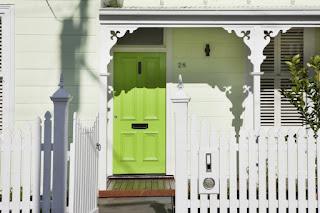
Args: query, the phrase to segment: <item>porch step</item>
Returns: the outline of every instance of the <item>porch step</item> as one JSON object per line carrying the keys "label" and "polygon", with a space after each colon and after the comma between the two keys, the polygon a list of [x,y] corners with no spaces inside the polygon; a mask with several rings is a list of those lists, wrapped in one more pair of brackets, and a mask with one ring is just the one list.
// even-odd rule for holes
{"label": "porch step", "polygon": [[110,176],[109,175],[108,180],[119,179],[173,179],[175,178],[171,175],[113,175],[115,176]]}
{"label": "porch step", "polygon": [[99,191],[99,198],[106,198],[129,197],[173,197],[175,194],[175,182],[173,176],[114,176],[108,178],[107,183],[107,189],[103,191]]}

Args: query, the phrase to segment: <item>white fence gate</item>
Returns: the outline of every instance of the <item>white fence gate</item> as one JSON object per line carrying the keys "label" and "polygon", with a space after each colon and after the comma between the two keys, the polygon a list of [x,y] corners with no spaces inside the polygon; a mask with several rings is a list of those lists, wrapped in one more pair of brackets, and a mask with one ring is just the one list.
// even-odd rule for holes
{"label": "white fence gate", "polygon": [[[196,118],[191,118],[191,123],[189,140],[186,151],[187,159],[181,159],[183,150],[176,150],[177,159],[176,168],[188,161],[187,168],[184,174],[180,174],[176,178],[177,201],[176,212],[181,213],[190,211],[191,213],[206,212],[239,212],[260,212],[277,212],[281,213],[290,212],[305,212],[312,213],[320,210],[319,194],[320,190],[320,162],[316,159],[320,159],[320,140],[314,139],[313,133],[302,128],[298,131],[289,131],[285,129],[271,129],[257,133],[250,131],[242,131],[237,139],[233,130],[217,132],[210,128],[209,122],[204,121],[200,123]],[[188,182],[187,189],[181,187],[178,182]],[[179,190],[188,192],[179,196]]]}
{"label": "white fence gate", "polygon": [[98,140],[99,134],[98,132],[99,126],[98,118],[94,121],[92,125],[85,125],[85,122],[80,122],[75,112],[73,123],[73,142],[70,148],[70,180],[74,180],[69,184],[70,190],[70,212],[79,213],[93,213],[98,212],[97,204],[98,180],[98,158],[99,146]]}

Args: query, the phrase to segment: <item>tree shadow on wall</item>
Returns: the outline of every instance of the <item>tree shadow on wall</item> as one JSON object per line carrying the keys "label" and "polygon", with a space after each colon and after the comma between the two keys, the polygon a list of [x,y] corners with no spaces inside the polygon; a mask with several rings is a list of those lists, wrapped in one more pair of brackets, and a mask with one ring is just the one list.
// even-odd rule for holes
{"label": "tree shadow on wall", "polygon": [[[73,99],[71,103],[69,112],[77,112],[80,110],[81,96],[80,92],[81,84],[81,76],[83,72],[87,72],[92,79],[97,83],[99,83],[99,78],[92,68],[87,64],[88,56],[93,53],[88,52],[87,47],[87,39],[89,34],[88,25],[88,19],[89,0],[80,0],[79,4],[74,10],[72,15],[61,20],[62,24],[62,27],[60,35],[60,51],[61,49],[60,57],[61,65],[60,72],[63,74],[66,88],[73,97]],[[72,113],[69,113],[69,121],[72,121]],[[69,122],[69,129],[72,129],[72,122]],[[72,133],[73,132],[69,131],[69,138],[72,138]]]}

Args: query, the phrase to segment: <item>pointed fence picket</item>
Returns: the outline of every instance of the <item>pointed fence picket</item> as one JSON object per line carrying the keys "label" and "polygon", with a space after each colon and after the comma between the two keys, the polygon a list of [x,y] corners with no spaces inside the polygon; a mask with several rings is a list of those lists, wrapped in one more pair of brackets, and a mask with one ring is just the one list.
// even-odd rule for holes
{"label": "pointed fence picket", "polygon": [[306,143],[307,138],[304,133],[300,130],[297,135],[297,150],[298,148],[297,157],[298,169],[297,173],[298,177],[298,199],[299,197],[298,203],[298,207],[299,213],[305,213],[307,208],[306,198],[306,194],[307,188],[306,186],[307,172],[306,168],[307,156],[306,152],[307,148]]}
{"label": "pointed fence picket", "polygon": [[[261,213],[266,213],[267,201],[267,185],[266,181],[265,181],[267,177],[267,173],[265,172],[260,172],[258,173],[259,189],[258,193],[259,199],[259,209]],[[267,166],[267,162],[266,161],[268,153],[266,152],[268,143],[267,144],[265,139],[266,135],[262,134],[261,133],[260,138],[264,140],[261,140],[259,141],[258,148],[259,149],[258,154],[258,163],[260,170],[264,171],[268,171],[266,170]],[[247,152],[245,151],[239,151],[241,152],[245,152],[241,154],[245,156]],[[244,211],[245,210],[241,211],[244,212]]]}
{"label": "pointed fence picket", "polygon": [[247,132],[240,133],[240,135],[243,136],[239,138],[238,148],[239,152],[239,163],[238,161],[239,167],[239,175],[238,173],[239,181],[239,209],[240,213],[247,213],[248,199],[248,192],[248,177],[249,179],[248,172],[248,155],[246,155],[246,154],[248,150],[248,137]]}
{"label": "pointed fence picket", "polygon": [[51,191],[52,171],[51,173],[52,165],[51,167],[52,159],[52,128],[51,113],[47,112],[45,115],[44,128],[44,142],[42,146],[43,152],[43,200],[42,198],[43,204],[42,206],[43,212],[50,212],[51,206]]}
{"label": "pointed fence picket", "polygon": [[286,139],[285,138],[286,134],[284,131],[280,131],[278,135],[277,153],[278,159],[278,169],[277,173],[278,177],[278,196],[279,212],[286,212],[287,206],[288,206],[287,193],[287,175],[288,177],[287,168],[287,155],[288,155]]}
{"label": "pointed fence picket", "polygon": [[[191,208],[190,206],[191,211],[197,211],[199,204],[197,187],[198,181],[197,183],[198,173],[198,169],[197,171],[198,165],[198,152],[194,151],[192,152],[191,153],[191,168],[190,166],[191,173],[190,188],[190,192]],[[194,131],[191,132],[191,139],[190,143],[191,145],[189,149],[192,150],[199,150],[199,145],[197,141],[199,137],[200,133],[199,134],[200,129],[198,130],[199,125],[198,124],[198,120],[197,122],[196,117],[192,117],[191,122],[191,127]]]}
{"label": "pointed fence picket", "polygon": [[[302,212],[319,212],[320,174],[320,139],[315,139],[311,131],[304,128],[296,129],[281,128],[275,129],[266,129],[262,131],[241,130],[238,137],[233,130],[221,131],[210,128],[210,122],[194,116],[190,120],[191,124],[187,130],[190,134],[187,150],[191,159],[185,174],[175,178],[177,183],[183,178],[182,182],[189,182],[187,190],[180,190],[188,192],[181,197],[175,197],[185,203],[191,213],[206,212],[238,212],[242,213],[253,212],[268,213],[277,212]],[[203,153],[212,151],[213,155],[213,165],[218,164],[219,166],[213,166],[214,172],[217,176],[215,180],[220,189],[216,194],[205,194],[198,192],[202,182],[203,167],[199,162]],[[187,160],[180,157],[180,151],[176,151],[177,158],[176,167]],[[175,187],[183,187],[178,183]]]}
{"label": "pointed fence picket", "polygon": [[[211,132],[210,137],[210,147],[213,151],[213,162],[217,162],[213,165],[213,170],[218,174],[220,170],[219,163],[219,140],[217,134],[216,134],[213,132]],[[213,213],[217,213],[218,211],[218,195],[216,194],[211,194],[209,198],[210,206],[210,211],[211,209]],[[219,177],[219,175],[216,176]],[[196,161],[195,164],[197,163]]]}

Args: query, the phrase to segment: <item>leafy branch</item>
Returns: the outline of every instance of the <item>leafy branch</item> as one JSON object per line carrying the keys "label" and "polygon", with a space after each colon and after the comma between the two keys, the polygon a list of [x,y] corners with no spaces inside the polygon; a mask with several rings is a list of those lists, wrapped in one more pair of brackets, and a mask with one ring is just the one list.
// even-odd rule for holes
{"label": "leafy branch", "polygon": [[289,100],[291,104],[297,108],[297,110],[301,117],[303,124],[312,129],[314,133],[315,139],[318,135],[317,134],[320,127],[320,55],[313,56],[307,64],[307,67],[304,67],[301,62],[301,55],[295,55],[291,60],[286,62],[287,66],[288,65],[291,76],[290,81],[292,86],[289,90],[284,88],[280,89],[280,93]]}

